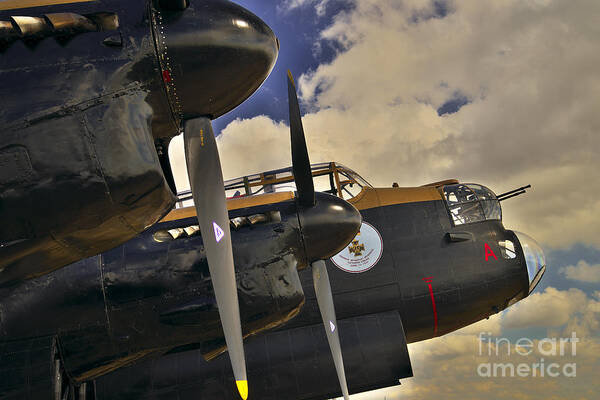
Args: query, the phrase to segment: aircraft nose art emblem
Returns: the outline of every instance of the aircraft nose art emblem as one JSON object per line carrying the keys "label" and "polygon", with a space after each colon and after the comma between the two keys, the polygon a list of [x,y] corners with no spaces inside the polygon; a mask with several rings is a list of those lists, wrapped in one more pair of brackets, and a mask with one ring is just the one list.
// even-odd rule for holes
{"label": "aircraft nose art emblem", "polygon": [[339,253],[332,257],[331,260],[337,267],[346,272],[353,273],[359,273],[364,272],[374,267],[380,259],[383,251],[383,243],[382,238],[377,229],[368,223],[363,222],[359,232],[350,244]]}
{"label": "aircraft nose art emblem", "polygon": [[[353,240],[351,245],[348,248],[350,252],[354,254],[355,257],[361,256],[363,251],[365,250],[364,244],[359,243],[359,241],[355,239],[356,240]],[[360,235],[360,234],[361,233],[357,234]]]}

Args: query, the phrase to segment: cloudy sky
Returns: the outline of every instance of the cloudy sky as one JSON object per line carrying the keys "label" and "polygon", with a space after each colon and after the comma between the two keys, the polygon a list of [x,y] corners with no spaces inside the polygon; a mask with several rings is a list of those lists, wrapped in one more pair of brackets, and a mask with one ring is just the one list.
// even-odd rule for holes
{"label": "cloudy sky", "polygon": [[[290,165],[285,70],[290,67],[299,84],[311,162],[340,161],[357,171],[376,186],[390,186],[393,181],[409,187],[449,178],[481,183],[500,193],[529,183],[533,186],[527,195],[503,202],[505,227],[529,233],[543,245],[548,259],[548,272],[534,295],[494,318],[444,337],[410,345],[415,377],[404,381],[401,386],[351,397],[355,399],[506,399],[597,399],[597,371],[600,366],[600,155],[600,1],[524,0],[480,1],[386,0],[284,0],[280,1],[240,0],[241,4],[263,18],[279,36],[282,48],[276,68],[260,90],[236,110],[214,122],[226,179]],[[576,363],[576,377],[489,378],[478,376],[479,365],[492,362],[534,363],[542,358],[562,364]],[[534,340],[534,345],[545,338],[569,337],[574,330],[580,340],[576,355],[546,356],[538,350],[526,357],[515,354],[515,345],[521,336]],[[511,356],[479,355],[480,332],[491,332],[494,337],[507,337],[511,343],[499,346],[502,355],[511,350]],[[180,190],[187,186],[181,141],[175,141],[170,149]]]}

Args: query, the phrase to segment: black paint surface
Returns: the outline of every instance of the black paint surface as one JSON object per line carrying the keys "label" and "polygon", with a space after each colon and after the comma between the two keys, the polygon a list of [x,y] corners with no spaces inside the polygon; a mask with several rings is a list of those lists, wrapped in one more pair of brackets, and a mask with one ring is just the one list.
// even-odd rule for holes
{"label": "black paint surface", "polygon": [[[157,224],[138,237],[117,248],[2,292],[2,341],[23,340],[27,336],[56,336],[63,365],[74,383],[96,379],[98,398],[159,398],[176,394],[182,399],[201,394],[201,398],[236,398],[227,354],[219,355],[224,344],[200,235],[160,243],[152,239],[155,231],[196,224],[194,218]],[[337,315],[351,393],[388,386],[411,373],[406,344],[447,333],[504,309],[511,298],[527,290],[528,280],[523,258],[503,259],[497,241],[515,238],[499,221],[488,221],[452,228],[447,211],[442,201],[427,201],[362,210],[362,218],[380,231],[384,245],[383,256],[375,267],[361,274],[348,274],[327,261]],[[230,212],[230,217],[278,211],[282,220],[242,227],[232,232],[244,334],[258,334],[246,340],[250,376],[255,375],[252,389],[268,398],[270,387],[305,399],[339,395],[332,365],[307,265],[306,237],[294,200]],[[438,329],[435,333],[432,306],[426,277],[430,277],[438,314]],[[17,385],[17,378],[0,388],[0,393],[41,388]],[[30,382],[44,382],[32,369],[23,369]],[[447,233],[458,232],[473,239],[453,242]],[[485,260],[484,243],[488,243],[498,259]],[[320,237],[335,240],[336,226]],[[370,318],[384,318],[392,325],[373,322]],[[38,318],[24,320],[28,314]]]}

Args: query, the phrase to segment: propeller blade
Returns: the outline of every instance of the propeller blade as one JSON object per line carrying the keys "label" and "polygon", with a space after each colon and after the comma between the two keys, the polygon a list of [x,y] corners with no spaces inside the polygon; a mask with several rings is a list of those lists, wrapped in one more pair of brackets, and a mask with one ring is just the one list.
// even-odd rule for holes
{"label": "propeller blade", "polygon": [[228,215],[221,166],[215,139],[210,120],[206,118],[196,118],[184,121],[184,143],[187,168],[200,229],[203,240],[210,273],[227,347],[239,393],[244,400],[248,397],[247,377],[238,299]]}
{"label": "propeller blade", "polygon": [[322,259],[312,263],[313,282],[317,300],[335,366],[343,396],[345,400],[349,399],[348,391],[344,368],[342,355],[337,326],[337,322],[329,279],[325,263]]}
{"label": "propeller blade", "polygon": [[288,69],[288,89],[289,117],[291,140],[292,167],[300,204],[307,207],[315,206],[315,200],[314,187],[311,168],[301,118],[300,110],[294,81],[290,71]]}

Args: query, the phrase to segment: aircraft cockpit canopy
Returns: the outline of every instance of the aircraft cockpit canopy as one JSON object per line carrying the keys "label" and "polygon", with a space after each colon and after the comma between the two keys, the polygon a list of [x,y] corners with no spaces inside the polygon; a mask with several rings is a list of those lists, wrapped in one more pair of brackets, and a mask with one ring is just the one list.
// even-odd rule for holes
{"label": "aircraft cockpit canopy", "polygon": [[[354,197],[360,193],[364,187],[373,187],[368,182],[350,168],[334,162],[312,164],[311,168],[315,190],[338,196],[347,200]],[[291,167],[279,169],[241,177],[225,181],[224,184],[227,198],[236,198],[257,195],[267,193],[296,191],[296,187]],[[189,206],[191,201],[190,191],[178,193],[179,200],[176,207]]]}
{"label": "aircraft cockpit canopy", "polygon": [[502,216],[500,204],[496,196],[491,190],[484,186],[477,184],[468,183],[466,184],[457,184],[447,185],[443,187],[444,196],[454,225],[459,225],[466,224],[488,220],[501,220]]}
{"label": "aircraft cockpit canopy", "polygon": [[[353,197],[361,191],[363,186],[372,186],[351,169],[335,162],[311,164],[311,170],[316,191],[324,192],[346,198]],[[256,195],[257,194],[296,190],[292,169],[292,167],[289,167],[280,169],[242,177],[226,181],[225,186],[226,192],[228,197],[236,197]]]}

